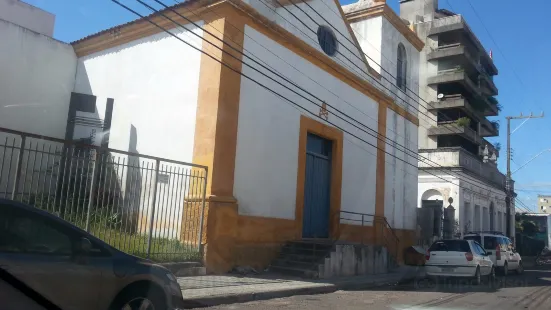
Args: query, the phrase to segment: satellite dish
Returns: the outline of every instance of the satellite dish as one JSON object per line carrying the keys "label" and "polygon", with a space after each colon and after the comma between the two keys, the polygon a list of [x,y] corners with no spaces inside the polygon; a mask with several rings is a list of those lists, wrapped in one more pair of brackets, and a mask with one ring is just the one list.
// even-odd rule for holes
{"label": "satellite dish", "polygon": [[444,98],[444,94],[441,93],[437,95],[438,100],[439,99],[443,99]]}

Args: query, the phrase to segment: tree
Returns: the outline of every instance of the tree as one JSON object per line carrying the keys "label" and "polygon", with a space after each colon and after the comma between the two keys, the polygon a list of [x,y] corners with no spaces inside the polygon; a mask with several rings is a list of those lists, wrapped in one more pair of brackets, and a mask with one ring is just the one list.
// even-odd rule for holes
{"label": "tree", "polygon": [[526,235],[530,236],[534,236],[539,230],[539,229],[538,225],[534,222],[533,221],[523,220],[521,223],[523,233]]}

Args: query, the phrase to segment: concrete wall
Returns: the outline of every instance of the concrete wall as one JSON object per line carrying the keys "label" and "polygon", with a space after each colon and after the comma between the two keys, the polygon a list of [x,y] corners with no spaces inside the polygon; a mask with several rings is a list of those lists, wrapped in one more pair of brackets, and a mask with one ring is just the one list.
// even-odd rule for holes
{"label": "concrete wall", "polygon": [[55,15],[28,4],[19,0],[0,0],[0,19],[11,22],[28,29],[53,38],[55,19]]}
{"label": "concrete wall", "polygon": [[0,127],[6,127],[11,129],[60,138],[64,138],[70,97],[73,89],[76,66],[76,56],[71,46],[6,21],[0,20]]}
{"label": "concrete wall", "polygon": [[389,255],[386,248],[379,246],[349,245],[336,245],[334,251],[332,251],[329,257],[325,258],[323,263],[318,268],[319,278],[324,279],[339,277],[344,277],[379,274],[383,274],[389,272]]}
{"label": "concrete wall", "polygon": [[431,22],[423,22],[415,24],[417,35],[425,42],[425,46],[419,54],[419,96],[423,99],[420,103],[418,117],[420,122],[418,143],[419,149],[435,149],[437,146],[436,138],[427,136],[429,127],[436,126],[437,115],[427,110],[428,103],[436,102],[437,98],[437,91],[436,87],[428,86],[427,81],[430,77],[436,76],[438,71],[438,61],[432,61],[430,62],[426,59],[429,53],[439,45],[436,37],[427,37],[427,36],[432,26]]}
{"label": "concrete wall", "polygon": [[[106,98],[114,98],[114,105],[109,147],[126,151],[133,148],[140,153],[182,161],[191,162],[192,158],[195,129],[195,116],[197,105],[198,87],[201,53],[165,33],[160,33],[78,59],[75,92],[98,96],[97,112],[102,114],[105,109]],[[201,49],[202,40],[181,29],[171,30],[183,39]],[[133,147],[129,146],[132,126],[136,130],[136,140]],[[202,30],[191,25],[186,28],[202,36]]]}
{"label": "concrete wall", "polygon": [[[300,115],[304,114],[319,121],[319,119],[293,106],[288,102],[255,84],[246,78],[242,78],[238,130],[234,190],[234,196],[239,200],[239,214],[288,219],[295,219],[296,191]],[[377,131],[377,103],[361,93],[251,28],[246,26],[245,49],[284,75],[336,108],[350,115],[373,130]],[[343,159],[342,194],[341,206],[342,210],[373,214],[375,210],[376,162],[376,148],[356,139],[345,133],[344,138]],[[320,108],[270,81],[245,65],[242,72],[318,115]],[[371,144],[376,146],[376,139],[338,119],[329,107],[329,121],[349,130]],[[315,79],[316,83],[297,74],[295,68]],[[275,54],[266,52],[266,47]]]}

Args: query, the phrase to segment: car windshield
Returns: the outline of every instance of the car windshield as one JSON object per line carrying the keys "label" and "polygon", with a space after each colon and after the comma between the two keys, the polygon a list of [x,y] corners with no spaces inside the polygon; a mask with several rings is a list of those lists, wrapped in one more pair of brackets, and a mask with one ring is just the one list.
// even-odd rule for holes
{"label": "car windshield", "polygon": [[461,240],[444,240],[442,241],[438,241],[433,244],[429,249],[430,252],[438,251],[457,252],[470,252],[470,248],[467,241]]}

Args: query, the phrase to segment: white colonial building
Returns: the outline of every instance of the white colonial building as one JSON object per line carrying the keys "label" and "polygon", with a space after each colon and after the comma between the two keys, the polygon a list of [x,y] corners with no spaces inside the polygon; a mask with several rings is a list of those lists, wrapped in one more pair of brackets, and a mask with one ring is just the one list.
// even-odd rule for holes
{"label": "white colonial building", "polygon": [[[144,18],[99,32],[67,45],[6,22],[4,28],[19,42],[33,39],[37,53],[57,51],[56,55],[44,54],[49,61],[33,68],[33,74],[44,79],[23,89],[4,89],[1,101],[10,98],[13,109],[2,108],[0,125],[70,139],[85,138],[91,134],[77,124],[67,126],[69,120],[80,117],[110,121],[93,144],[105,144],[110,148],[208,166],[207,209],[204,222],[205,264],[211,271],[226,271],[236,265],[266,266],[286,241],[307,238],[353,241],[363,239],[375,243],[383,243],[374,226],[378,219],[385,218],[400,241],[399,250],[415,243],[417,192],[418,92],[405,86],[418,84],[419,53],[424,44],[384,1],[364,1],[342,8],[337,0],[307,0],[294,5],[292,1],[193,0],[176,5]],[[28,103],[36,104],[52,114],[28,127],[24,123],[27,115],[16,112]],[[363,224],[341,220],[343,211],[370,219]],[[30,49],[12,53],[11,58],[34,58]],[[3,53],[0,59],[10,66]],[[31,93],[36,97],[20,100]],[[150,21],[168,30],[162,31]]]}

